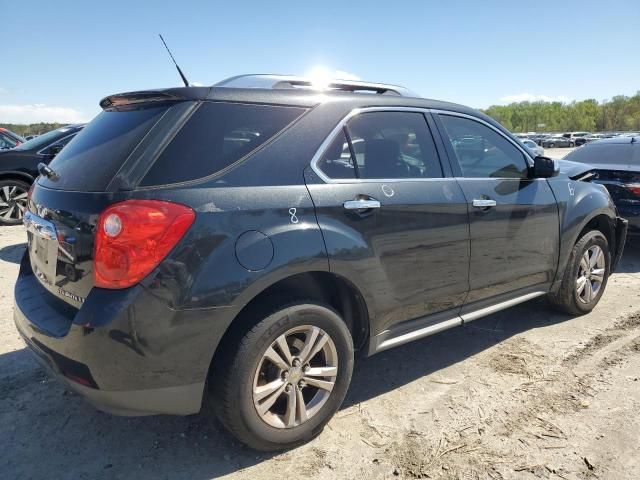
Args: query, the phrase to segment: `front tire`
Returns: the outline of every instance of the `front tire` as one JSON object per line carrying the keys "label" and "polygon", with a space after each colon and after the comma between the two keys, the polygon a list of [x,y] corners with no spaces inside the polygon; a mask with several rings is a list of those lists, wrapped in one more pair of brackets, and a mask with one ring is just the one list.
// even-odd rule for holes
{"label": "front tire", "polygon": [[354,354],[351,334],[342,318],[332,308],[312,303],[302,303],[283,308],[263,319],[243,336],[237,348],[231,350],[222,369],[216,369],[221,378],[211,378],[210,388],[217,390],[219,406],[219,418],[229,431],[242,442],[256,450],[273,451],[291,448],[306,442],[317,436],[342,404],[351,380]]}
{"label": "front tire", "polygon": [[549,295],[550,302],[562,311],[571,315],[582,315],[590,312],[598,303],[605,289],[610,272],[611,258],[607,239],[600,231],[594,230],[588,232],[577,242],[572,250],[566,267],[561,285],[557,292]]}

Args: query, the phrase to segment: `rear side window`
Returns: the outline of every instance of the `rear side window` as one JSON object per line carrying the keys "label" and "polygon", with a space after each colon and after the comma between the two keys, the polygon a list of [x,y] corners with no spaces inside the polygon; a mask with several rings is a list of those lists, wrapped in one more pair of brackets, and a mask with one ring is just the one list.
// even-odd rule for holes
{"label": "rear side window", "polygon": [[332,143],[324,153],[319,163],[319,168],[329,177],[333,179],[353,179],[357,178],[348,143],[344,130],[341,130]]}
{"label": "rear side window", "polygon": [[116,111],[103,111],[95,119],[76,135],[74,139],[55,157],[50,166],[59,176],[58,180],[53,181],[41,176],[39,181],[43,186],[55,189],[87,191],[103,191],[140,141],[159,119],[168,107],[162,106],[129,108]]}
{"label": "rear side window", "polygon": [[140,186],[152,186],[176,183],[198,179],[212,175],[235,163],[265,143],[305,112],[304,108],[292,107],[206,102],[200,106],[161,154],[141,182]]}
{"label": "rear side window", "polygon": [[[425,119],[421,113],[405,112],[371,112],[361,114],[351,119],[323,155],[318,166],[329,178],[338,179],[358,178],[365,179],[406,179],[439,178],[443,176],[434,141]],[[346,141],[348,132],[350,142]]]}

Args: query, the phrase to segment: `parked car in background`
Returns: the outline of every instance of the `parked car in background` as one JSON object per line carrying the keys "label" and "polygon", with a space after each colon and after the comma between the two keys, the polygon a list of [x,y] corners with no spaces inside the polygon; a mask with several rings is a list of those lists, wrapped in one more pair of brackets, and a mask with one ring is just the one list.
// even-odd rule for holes
{"label": "parked car in background", "polygon": [[0,225],[12,225],[21,223],[27,202],[27,192],[34,180],[38,175],[38,166],[39,162],[49,163],[70,140],[82,129],[84,125],[72,125],[48,132],[9,150],[0,151]]}
{"label": "parked car in background", "polygon": [[617,216],[605,187],[579,180],[587,166],[579,165],[569,174],[560,173],[556,160],[533,156],[507,130],[487,116],[468,107],[418,98],[403,87],[347,81],[329,83],[319,96],[310,80],[283,76],[237,76],[211,87],[193,87],[115,94],[100,101],[103,111],[51,163],[32,189],[25,218],[29,242],[15,287],[14,321],[27,344],[67,385],[101,409],[118,414],[193,414],[211,400],[224,425],[242,442],[261,451],[294,447],[317,436],[341,405],[350,384],[355,354],[369,356],[542,295],[573,316],[594,309],[621,255],[627,223]]}
{"label": "parked car in background", "polygon": [[529,139],[533,141],[538,145],[541,146],[543,140],[544,140],[550,137],[552,135],[548,134],[538,134],[531,136]]}
{"label": "parked car in background", "polygon": [[25,138],[27,141],[32,139],[38,136],[39,135],[27,135]]}
{"label": "parked car in background", "polygon": [[534,158],[537,156],[543,156],[544,154],[544,148],[536,144],[536,142],[530,139],[525,139],[521,140],[523,144],[531,153]]}
{"label": "parked car in background", "polygon": [[0,128],[0,150],[9,149],[24,143],[27,140],[16,134],[10,130],[5,128]]}
{"label": "parked car in background", "polygon": [[594,141],[601,140],[606,138],[610,138],[611,137],[607,135],[602,133],[598,133],[594,134],[591,134],[585,137],[585,143],[588,143]]}
{"label": "parked car in background", "polygon": [[568,132],[561,135],[564,137],[569,139],[573,141],[575,146],[580,146],[586,143],[585,137],[586,137],[591,134],[589,133],[591,132]]}
{"label": "parked car in background", "polygon": [[640,236],[640,136],[632,137],[624,137],[620,136],[589,143],[567,155],[565,160],[591,165],[595,175],[594,182],[601,183],[608,189],[620,215],[629,221],[629,235]]}
{"label": "parked car in background", "polygon": [[521,139],[528,139],[535,135],[535,133],[534,132],[530,132],[528,133],[518,133],[514,134],[515,137]]}
{"label": "parked car in background", "polygon": [[553,136],[545,139],[541,142],[541,146],[544,148],[572,147],[574,147],[575,143],[572,139],[561,136]]}

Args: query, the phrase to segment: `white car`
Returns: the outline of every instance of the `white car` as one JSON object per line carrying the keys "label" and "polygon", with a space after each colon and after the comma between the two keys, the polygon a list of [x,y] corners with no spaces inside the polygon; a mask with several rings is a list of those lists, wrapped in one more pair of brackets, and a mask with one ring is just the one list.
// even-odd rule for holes
{"label": "white car", "polygon": [[521,140],[525,147],[530,151],[534,158],[538,156],[543,156],[544,154],[544,149],[533,141],[528,139],[523,139]]}

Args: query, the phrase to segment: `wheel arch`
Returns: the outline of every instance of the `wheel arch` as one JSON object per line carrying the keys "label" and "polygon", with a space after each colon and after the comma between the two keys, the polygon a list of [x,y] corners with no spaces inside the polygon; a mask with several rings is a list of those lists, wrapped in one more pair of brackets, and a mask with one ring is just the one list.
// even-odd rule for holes
{"label": "wheel arch", "polygon": [[[578,242],[580,238],[589,231],[594,230],[600,231],[606,238],[609,244],[610,248],[615,248],[616,243],[615,234],[615,219],[603,213],[598,213],[583,222],[583,225],[578,234],[573,241],[573,245]],[[613,252],[611,252],[613,257]]]}
{"label": "wheel arch", "polygon": [[28,182],[30,185],[36,180],[29,174],[24,172],[16,171],[4,171],[0,173],[0,180],[16,180]]}
{"label": "wheel arch", "polygon": [[242,308],[232,320],[215,348],[209,369],[210,376],[220,364],[224,363],[224,358],[240,340],[245,333],[260,320],[280,307],[298,301],[312,301],[327,305],[338,312],[345,322],[352,335],[354,347],[358,350],[366,346],[369,335],[369,313],[363,296],[355,285],[347,279],[332,272],[320,271],[312,271],[290,275],[275,282],[262,290],[247,303]]}

